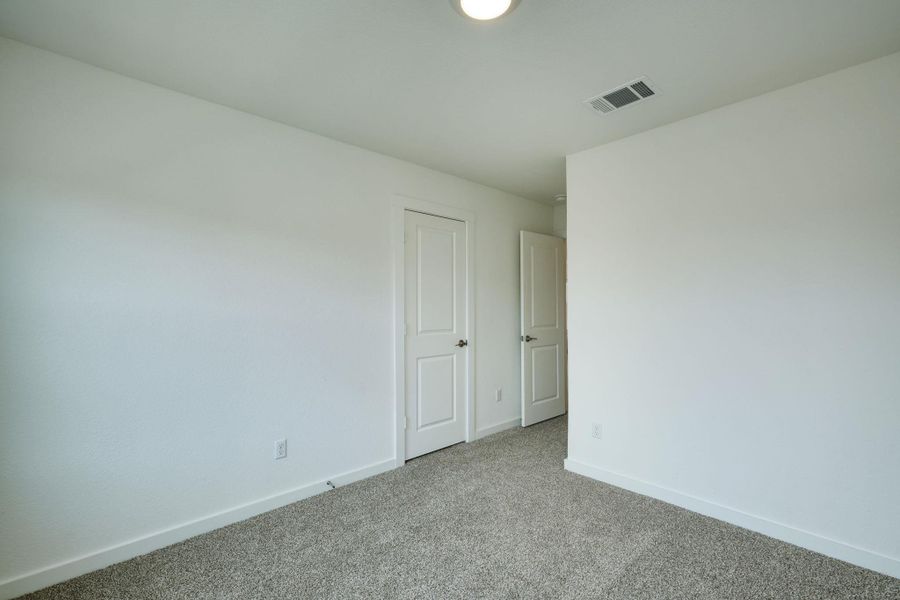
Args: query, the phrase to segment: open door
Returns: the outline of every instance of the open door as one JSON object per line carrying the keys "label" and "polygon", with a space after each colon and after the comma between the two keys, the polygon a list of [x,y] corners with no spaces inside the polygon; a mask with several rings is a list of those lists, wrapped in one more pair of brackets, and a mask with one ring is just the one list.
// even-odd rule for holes
{"label": "open door", "polygon": [[566,413],[565,269],[565,240],[552,236],[523,231],[520,233],[521,297],[522,426],[527,426]]}
{"label": "open door", "polygon": [[405,340],[406,405],[405,458],[409,459],[465,440],[467,423],[468,364],[467,281],[467,230],[465,222],[406,210],[405,215],[405,283],[406,335]]}

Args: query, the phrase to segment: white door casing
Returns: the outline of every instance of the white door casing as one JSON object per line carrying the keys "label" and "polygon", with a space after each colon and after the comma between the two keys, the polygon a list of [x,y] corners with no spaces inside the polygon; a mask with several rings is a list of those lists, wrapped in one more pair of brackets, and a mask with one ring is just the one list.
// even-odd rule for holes
{"label": "white door casing", "polygon": [[405,458],[409,459],[465,440],[467,425],[468,363],[467,358],[468,346],[459,344],[467,342],[467,255],[466,222],[406,210],[405,215],[404,290],[405,300],[405,409],[406,413]]}
{"label": "white door casing", "polygon": [[522,395],[522,425],[527,426],[565,413],[566,409],[565,249],[565,240],[552,236],[523,231],[520,233],[521,299]]}

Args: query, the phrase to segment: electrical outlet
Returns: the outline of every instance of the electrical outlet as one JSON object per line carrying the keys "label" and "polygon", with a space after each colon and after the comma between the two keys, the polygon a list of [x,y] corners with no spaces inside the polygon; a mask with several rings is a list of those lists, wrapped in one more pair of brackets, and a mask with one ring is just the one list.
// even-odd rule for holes
{"label": "electrical outlet", "polygon": [[276,460],[286,458],[287,454],[287,444],[286,439],[281,439],[275,441],[274,457]]}
{"label": "electrical outlet", "polygon": [[592,437],[598,439],[602,439],[602,427],[600,423],[592,423]]}
{"label": "electrical outlet", "polygon": [[495,399],[498,403],[502,401],[502,387],[498,387],[495,391]]}

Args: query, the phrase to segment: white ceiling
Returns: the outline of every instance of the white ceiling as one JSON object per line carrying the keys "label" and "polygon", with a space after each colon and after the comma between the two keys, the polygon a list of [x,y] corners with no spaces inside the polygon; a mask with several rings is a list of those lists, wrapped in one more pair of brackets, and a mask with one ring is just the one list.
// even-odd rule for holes
{"label": "white ceiling", "polygon": [[[0,35],[41,47],[123,74],[542,201],[565,191],[564,155],[900,50],[900,0],[523,0],[514,13],[491,24],[462,19],[445,0],[0,0]],[[640,76],[649,77],[664,93],[656,99],[603,116],[592,114],[580,101]]]}

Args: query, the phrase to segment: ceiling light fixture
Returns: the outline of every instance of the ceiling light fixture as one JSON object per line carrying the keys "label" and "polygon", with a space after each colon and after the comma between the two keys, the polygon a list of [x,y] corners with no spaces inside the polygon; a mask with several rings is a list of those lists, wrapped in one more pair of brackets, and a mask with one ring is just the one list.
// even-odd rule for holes
{"label": "ceiling light fixture", "polygon": [[510,13],[519,4],[519,0],[450,0],[455,9],[461,14],[470,18],[481,21],[486,21],[495,19]]}

